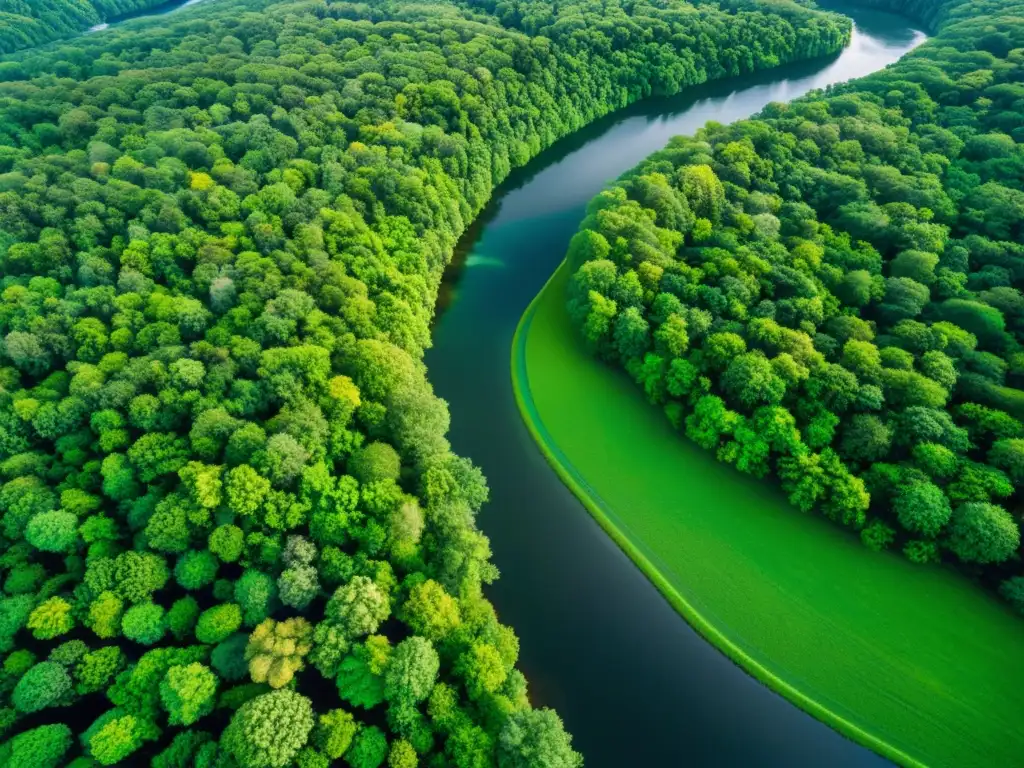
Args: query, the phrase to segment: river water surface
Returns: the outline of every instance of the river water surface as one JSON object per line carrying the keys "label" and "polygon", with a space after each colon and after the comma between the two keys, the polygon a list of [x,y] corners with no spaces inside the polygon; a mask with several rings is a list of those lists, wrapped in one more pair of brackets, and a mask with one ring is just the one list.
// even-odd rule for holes
{"label": "river water surface", "polygon": [[511,342],[519,318],[562,259],[589,200],[610,181],[679,134],[691,134],[708,120],[726,123],[752,115],[771,101],[788,101],[817,88],[865,75],[888,65],[926,39],[904,18],[863,8],[830,6],[852,17],[856,25],[850,46],[838,57],[694,88],[673,99],[648,101],[596,123],[553,147],[507,180],[466,237],[442,296],[443,308],[426,362],[436,392],[450,402],[452,448],[480,464],[491,485],[491,500],[480,515],[480,526],[489,535],[502,578],[487,591],[503,621],[514,627],[521,639],[520,665],[530,682],[533,703],[557,708],[589,768],[673,767],[698,765],[759,766],[862,766],[882,764],[881,758],[848,741],[748,676],[693,631],[594,521],[546,463],[522,422],[513,397],[509,367]]}

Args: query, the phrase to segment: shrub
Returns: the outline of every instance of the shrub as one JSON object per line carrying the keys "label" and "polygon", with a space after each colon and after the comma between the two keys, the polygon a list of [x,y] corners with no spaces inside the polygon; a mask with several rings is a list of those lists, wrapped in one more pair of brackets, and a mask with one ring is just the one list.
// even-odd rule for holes
{"label": "shrub", "polygon": [[306,742],[314,724],[311,704],[307,698],[290,690],[280,690],[258,696],[240,707],[225,730],[221,742],[227,753],[233,756],[241,768],[282,768],[289,764]]}
{"label": "shrub", "polygon": [[875,519],[861,530],[860,536],[863,544],[874,551],[880,551],[889,547],[895,541],[895,530],[880,520]]}
{"label": "shrub", "polygon": [[162,606],[152,603],[141,603],[130,608],[126,611],[122,619],[122,632],[125,637],[143,645],[152,645],[158,642],[166,633],[165,611]]}
{"label": "shrub", "polygon": [[31,713],[50,707],[67,703],[68,697],[72,690],[72,680],[63,666],[53,661],[44,661],[32,667],[21,677],[12,694],[11,700],[14,708],[23,713]]}
{"label": "shrub", "polygon": [[190,726],[201,717],[212,711],[217,687],[217,679],[207,666],[197,663],[193,663],[183,666],[179,665],[170,667],[160,684],[160,697],[164,707],[169,714],[169,724]]}
{"label": "shrub", "polygon": [[62,763],[62,759],[72,745],[72,735],[70,729],[64,724],[42,725],[18,735],[0,748],[0,762],[7,768],[58,768]]}
{"label": "shrub", "polygon": [[1018,613],[1024,615],[1024,577],[1018,576],[1005,580],[1000,586],[1000,593]]}
{"label": "shrub", "polygon": [[195,632],[197,640],[203,643],[214,644],[219,643],[227,638],[241,626],[242,620],[241,608],[235,603],[226,603],[207,609],[199,617]]}
{"label": "shrub", "polygon": [[27,626],[32,632],[33,636],[41,640],[49,640],[69,632],[74,627],[71,605],[61,597],[51,597],[35,608],[31,613],[28,619]]}
{"label": "shrub", "polygon": [[27,541],[41,551],[58,553],[70,551],[78,540],[78,519],[73,513],[62,510],[53,510],[37,514],[29,522],[26,528],[25,535]]}
{"label": "shrub", "polygon": [[998,505],[978,502],[961,504],[954,512],[949,534],[949,547],[963,562],[980,563],[998,563],[1007,560],[1017,549],[1020,543],[1020,532],[1016,523],[1007,511]]}
{"label": "shrub", "polygon": [[212,583],[216,577],[220,562],[210,550],[190,550],[180,557],[175,567],[174,572],[175,579],[182,588],[188,590],[197,590],[207,586]]}
{"label": "shrub", "polygon": [[344,758],[351,768],[377,768],[383,764],[387,755],[388,747],[386,736],[379,728],[372,726],[368,727],[364,726],[360,728],[355,736],[351,745],[345,754]]}

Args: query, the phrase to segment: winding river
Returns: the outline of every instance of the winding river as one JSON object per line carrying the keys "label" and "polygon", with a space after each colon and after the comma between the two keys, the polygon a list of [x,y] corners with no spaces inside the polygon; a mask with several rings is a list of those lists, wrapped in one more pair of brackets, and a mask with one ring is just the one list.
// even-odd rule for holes
{"label": "winding river", "polygon": [[788,766],[858,766],[883,764],[881,758],[848,741],[745,674],[693,631],[595,522],[548,465],[522,423],[513,396],[508,365],[512,336],[523,311],[558,265],[591,197],[611,180],[666,143],[672,135],[692,133],[709,119],[725,123],[749,116],[771,101],[789,101],[812,89],[864,75],[895,61],[926,38],[901,17],[862,8],[831,6],[854,18],[852,44],[838,57],[697,87],[674,99],[649,101],[607,118],[556,145],[509,179],[465,238],[442,294],[442,306],[427,363],[436,392],[450,402],[453,449],[476,460],[489,479],[492,499],[481,514],[480,525],[489,536],[502,577],[488,592],[503,619],[517,630],[522,642],[520,661],[535,703],[557,707],[590,768],[699,765]]}
{"label": "winding river", "polygon": [[205,2],[205,0],[170,0],[157,6],[121,16],[104,23],[98,24],[84,31],[83,34],[89,34],[105,30],[133,20],[164,15]]}
{"label": "winding river", "polygon": [[[502,578],[488,591],[501,616],[521,637],[520,665],[530,682],[533,701],[558,709],[590,768],[701,765],[786,766],[862,766],[883,764],[880,758],[835,733],[752,679],[695,633],[600,528],[549,467],[523,425],[513,397],[508,366],[511,341],[520,316],[560,262],[589,200],[606,184],[678,134],[691,134],[707,121],[730,122],[751,115],[771,101],[789,101],[813,89],[868,74],[893,62],[926,38],[901,17],[858,7],[830,6],[854,18],[852,44],[837,57],[696,87],[673,99],[648,101],[604,119],[559,143],[509,178],[465,237],[442,290],[442,306],[427,363],[436,392],[450,402],[452,447],[481,465],[491,485],[491,500],[481,514],[480,525],[490,537]],[[173,0],[154,9],[93,28],[90,33],[143,16],[161,15],[205,0]]]}

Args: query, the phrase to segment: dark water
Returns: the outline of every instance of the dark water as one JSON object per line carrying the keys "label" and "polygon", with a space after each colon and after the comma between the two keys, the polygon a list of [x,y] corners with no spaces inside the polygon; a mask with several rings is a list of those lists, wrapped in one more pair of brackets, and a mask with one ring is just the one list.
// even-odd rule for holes
{"label": "dark water", "polygon": [[833,732],[747,675],[696,634],[597,525],[547,465],[520,420],[511,389],[509,363],[512,336],[521,314],[560,262],[588,201],[607,183],[678,134],[691,133],[709,119],[727,123],[754,113],[768,102],[790,100],[812,89],[866,74],[892,62],[925,39],[903,18],[875,11],[841,7],[857,23],[852,43],[839,57],[693,89],[681,97],[640,105],[590,127],[557,145],[509,180],[464,242],[462,267],[453,272],[427,361],[434,389],[451,404],[453,448],[480,463],[490,482],[492,496],[479,521],[489,537],[503,578],[488,591],[503,620],[517,629],[522,645],[520,664],[530,682],[533,702],[558,708],[590,768],[699,765],[784,766],[857,766],[882,764],[883,760]]}

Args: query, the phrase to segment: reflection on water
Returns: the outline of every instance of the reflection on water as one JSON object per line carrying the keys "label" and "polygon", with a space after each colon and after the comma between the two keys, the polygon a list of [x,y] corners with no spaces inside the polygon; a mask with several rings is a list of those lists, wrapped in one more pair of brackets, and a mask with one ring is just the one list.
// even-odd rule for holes
{"label": "reflection on water", "polygon": [[503,263],[500,259],[475,253],[466,258],[465,265],[466,268],[479,267],[502,267]]}
{"label": "reflection on water", "polygon": [[925,38],[897,16],[863,9],[842,9],[857,22],[851,45],[834,59],[791,66],[724,83],[703,85],[675,98],[646,102],[607,118],[570,136],[512,175],[464,238],[438,300],[443,306],[426,359],[433,388],[450,403],[452,447],[479,464],[490,481],[491,500],[480,514],[480,526],[489,537],[502,578],[487,591],[503,620],[515,628],[521,639],[520,665],[529,680],[533,703],[557,707],[590,768],[674,768],[678,766],[822,766],[846,768],[880,765],[885,761],[837,735],[751,678],[697,635],[591,518],[545,462],[522,422],[511,391],[509,360],[513,332],[522,313],[561,260],[591,198],[609,182],[679,133],[691,133],[708,120],[727,122],[756,113],[771,101],[790,100],[812,89],[860,76],[889,64]]}

